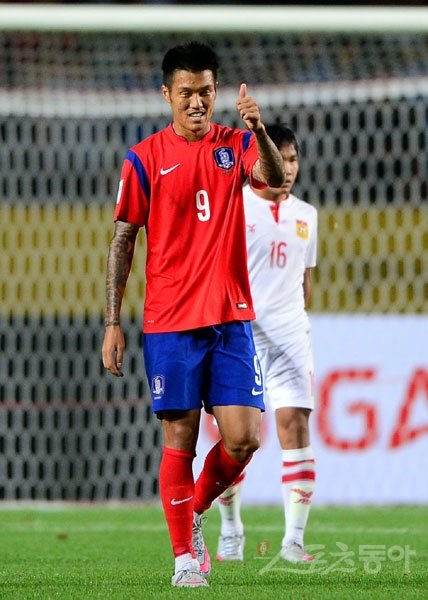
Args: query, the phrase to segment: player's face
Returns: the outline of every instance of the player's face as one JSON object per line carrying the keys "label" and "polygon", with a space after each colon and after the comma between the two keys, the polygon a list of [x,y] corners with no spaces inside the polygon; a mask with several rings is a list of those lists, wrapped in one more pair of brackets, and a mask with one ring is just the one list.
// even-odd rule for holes
{"label": "player's face", "polygon": [[285,195],[286,198],[290,194],[299,170],[299,159],[298,154],[293,144],[288,144],[279,149],[284,162],[286,176],[284,184],[281,188],[268,188],[277,195]]}
{"label": "player's face", "polygon": [[216,84],[212,70],[206,70],[199,72],[191,72],[184,70],[177,70],[174,74],[170,87],[162,85],[162,93],[166,101],[170,104],[172,111],[174,128],[177,134],[181,135],[190,141],[196,141],[200,139],[209,131],[211,118],[213,113],[216,94]]}

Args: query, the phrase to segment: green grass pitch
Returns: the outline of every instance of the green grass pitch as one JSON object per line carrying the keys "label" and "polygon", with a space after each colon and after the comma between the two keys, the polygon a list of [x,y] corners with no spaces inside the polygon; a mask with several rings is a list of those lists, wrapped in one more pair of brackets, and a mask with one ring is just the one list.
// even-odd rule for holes
{"label": "green grass pitch", "polygon": [[428,598],[428,507],[328,508],[312,508],[305,544],[313,547],[317,561],[303,565],[292,565],[278,559],[277,555],[283,533],[283,516],[280,507],[246,507],[243,511],[246,533],[245,560],[243,564],[216,562],[214,558],[219,527],[219,513],[215,506],[207,513],[208,519],[204,526],[205,539],[214,560],[209,588],[177,589],[170,586],[173,561],[162,511],[157,506],[125,507],[113,508],[96,506],[76,508],[48,506],[41,508],[0,508],[0,599],[123,600],[156,600],[197,597],[231,600],[335,600]]}

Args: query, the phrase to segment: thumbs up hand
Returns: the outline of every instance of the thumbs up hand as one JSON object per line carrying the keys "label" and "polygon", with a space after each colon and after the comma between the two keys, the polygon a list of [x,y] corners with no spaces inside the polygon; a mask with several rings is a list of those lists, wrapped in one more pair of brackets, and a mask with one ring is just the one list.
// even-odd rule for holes
{"label": "thumbs up hand", "polygon": [[240,87],[239,94],[236,104],[236,107],[241,117],[248,128],[249,129],[255,132],[263,126],[261,120],[260,111],[256,102],[249,96],[247,96],[247,85],[243,82]]}

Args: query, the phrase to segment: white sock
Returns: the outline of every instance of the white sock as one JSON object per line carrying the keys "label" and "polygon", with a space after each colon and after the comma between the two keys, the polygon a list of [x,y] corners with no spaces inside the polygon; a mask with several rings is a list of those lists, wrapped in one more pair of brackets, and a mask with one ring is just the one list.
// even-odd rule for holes
{"label": "white sock", "polygon": [[240,482],[226,489],[218,498],[218,502],[221,518],[221,536],[242,535],[244,529],[240,513],[240,492],[241,482]]}
{"label": "white sock", "polygon": [[190,564],[194,565],[194,560],[191,553],[186,553],[175,558],[175,573],[177,573]]}
{"label": "white sock", "polygon": [[282,488],[284,504],[285,520],[285,534],[282,543],[283,547],[292,541],[294,541],[303,546],[304,533],[310,511],[315,483],[315,465],[313,447],[309,446],[305,448],[286,450],[282,450]]}

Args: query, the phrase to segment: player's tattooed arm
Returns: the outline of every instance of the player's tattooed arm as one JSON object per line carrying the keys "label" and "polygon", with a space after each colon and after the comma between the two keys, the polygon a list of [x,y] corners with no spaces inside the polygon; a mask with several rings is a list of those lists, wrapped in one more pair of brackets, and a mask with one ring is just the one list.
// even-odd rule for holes
{"label": "player's tattooed arm", "polygon": [[114,234],[110,244],[107,263],[106,288],[106,305],[105,326],[120,325],[120,310],[133,258],[136,237],[139,229],[137,225],[120,221],[116,221]]}
{"label": "player's tattooed arm", "polygon": [[255,132],[256,141],[258,149],[259,158],[256,162],[252,171],[252,175],[256,180],[264,182],[271,187],[278,188],[282,186],[285,180],[284,161],[278,149],[268,135],[263,126],[263,128]]}
{"label": "player's tattooed arm", "polygon": [[282,186],[285,180],[285,172],[283,160],[279,151],[267,134],[263,123],[258,105],[253,98],[247,95],[247,87],[244,82],[240,88],[236,107],[246,125],[255,135],[258,150],[259,158],[254,165],[252,171],[253,178],[266,184],[271,187],[277,188]]}

